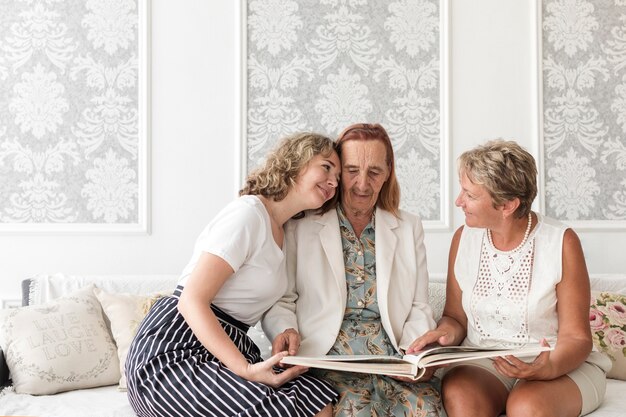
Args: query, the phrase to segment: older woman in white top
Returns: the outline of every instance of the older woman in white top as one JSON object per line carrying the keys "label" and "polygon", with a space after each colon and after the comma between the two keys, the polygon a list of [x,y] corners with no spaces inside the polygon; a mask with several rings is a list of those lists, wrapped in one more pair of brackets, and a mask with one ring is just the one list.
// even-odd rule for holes
{"label": "older woman in white top", "polygon": [[589,321],[590,285],[581,244],[575,232],[558,222],[531,211],[531,205],[537,193],[536,177],[537,171],[533,157],[515,142],[496,140],[464,153],[459,159],[459,174],[461,190],[455,204],[464,211],[466,226],[458,229],[453,238],[449,255],[446,306],[436,329],[417,339],[407,351],[415,351],[434,341],[442,345],[460,344],[484,347],[512,348],[530,344],[551,344],[555,350],[542,353],[528,362],[512,356],[466,363],[450,368],[443,379],[443,400],[448,416],[497,416],[504,412],[509,416],[575,416],[587,414],[599,406],[604,396],[606,369],[611,366],[601,354],[593,352]]}

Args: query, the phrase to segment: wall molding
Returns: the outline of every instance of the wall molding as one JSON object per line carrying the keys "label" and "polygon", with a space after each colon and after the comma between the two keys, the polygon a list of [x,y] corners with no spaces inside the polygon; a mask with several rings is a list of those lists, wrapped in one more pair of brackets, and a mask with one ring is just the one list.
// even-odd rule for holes
{"label": "wall molding", "polygon": [[[438,157],[432,159],[433,164],[430,169],[434,168],[438,170],[439,183],[437,192],[439,197],[437,210],[428,216],[422,216],[425,229],[433,231],[451,231],[450,166],[450,121],[449,84],[450,80],[449,63],[450,48],[449,47],[450,29],[449,0],[440,0],[438,4],[438,23],[439,27],[438,38],[439,55],[438,60],[438,87],[439,113],[438,128],[439,132]],[[236,131],[240,133],[240,141],[237,146],[239,151],[236,157],[237,182],[236,186],[238,190],[245,179],[251,159],[258,158],[259,152],[257,148],[254,153],[250,152],[251,142],[249,136],[249,88],[248,81],[250,45],[248,45],[248,7],[255,2],[240,0],[238,5],[240,18],[238,26],[240,30],[239,41],[241,52],[237,58],[240,70],[239,78],[241,83],[238,91],[240,99],[238,103],[239,122],[236,127]],[[259,67],[265,65],[272,70],[286,61],[284,54],[276,53],[272,61],[254,62]],[[378,74],[381,78],[379,87],[393,91],[387,84],[386,75]],[[331,136],[339,132],[331,132],[332,128],[323,128],[319,127],[312,130],[328,131]],[[390,49],[388,53],[382,54],[385,59],[397,52]],[[324,69],[326,77],[330,72],[330,77],[334,76],[336,71]],[[373,65],[366,77],[372,78],[374,71]],[[318,68],[311,62],[312,71],[317,74]],[[402,184],[402,191],[408,193],[407,184]],[[389,130],[384,120],[374,120],[381,123]],[[298,2],[299,7],[305,7],[302,2]],[[298,43],[306,41],[298,38]],[[305,94],[304,90],[299,89],[301,94]],[[352,120],[351,122],[358,122],[363,120]],[[403,155],[397,153],[396,158]],[[287,55],[290,60],[293,55]],[[264,145],[263,152],[267,151]],[[271,139],[276,141],[279,137]],[[311,83],[309,78],[306,83]],[[260,54],[259,50],[254,51]],[[383,6],[388,7],[388,3]],[[296,59],[302,57],[298,55]],[[308,71],[304,69],[302,73]]]}
{"label": "wall molding", "polygon": [[[95,3],[87,6],[83,14],[65,12],[64,4],[53,3],[11,6],[16,13],[22,13],[0,40],[0,79],[13,77],[12,94],[4,104],[11,110],[0,121],[0,172],[4,175],[12,174],[9,187],[0,190],[0,199],[7,202],[0,210],[0,234],[150,234],[150,226],[150,0],[136,0],[134,8],[122,3],[117,10],[106,10],[106,5]],[[24,17],[30,14],[36,16],[40,12],[48,21],[47,32],[38,34],[47,37],[51,49],[39,50],[33,46],[28,52],[16,46],[15,39],[28,39],[39,29]],[[45,100],[59,112],[55,119],[50,118],[35,128],[36,117],[29,122],[27,112],[33,98]],[[117,39],[107,37],[102,26],[110,12],[119,13],[116,19],[120,26]],[[35,215],[39,200],[42,204],[40,217]],[[128,22],[130,13],[137,15],[137,21]],[[21,79],[15,76],[19,68]]]}
{"label": "wall molding", "polygon": [[[605,214],[611,203],[619,204],[615,198],[621,192],[626,199],[626,182],[620,190],[606,181],[606,172],[613,170],[612,180],[626,179],[618,160],[626,155],[626,149],[609,151],[606,145],[613,140],[617,144],[621,143],[620,128],[616,130],[612,118],[612,111],[605,112],[600,107],[617,98],[609,94],[616,85],[609,82],[611,76],[617,76],[618,68],[610,64],[606,50],[611,48],[610,30],[618,27],[601,19],[599,25],[594,13],[598,12],[618,16],[615,3],[602,5],[598,2],[580,2],[568,5],[549,0],[536,0],[537,72],[537,103],[539,154],[539,204],[541,212],[557,219],[579,231],[623,231],[626,227],[626,219],[612,219]],[[585,187],[593,187],[595,191],[582,196],[568,197],[559,196],[561,203],[555,208],[550,208],[548,167],[563,170],[573,164],[579,164],[577,171],[569,176],[585,171],[586,177],[554,177],[561,185],[553,185],[552,190],[565,188],[567,192],[573,193]],[[544,25],[547,19],[562,19],[558,29],[549,24],[551,29],[549,72],[546,76]],[[564,130],[579,129],[575,135],[563,132],[562,144],[553,138],[551,143],[547,143],[546,130],[560,128]],[[560,37],[558,30],[569,25],[579,31],[579,39],[572,39],[570,34]],[[607,92],[610,96],[594,97],[593,90]],[[585,206],[579,212],[571,201],[567,207],[567,199],[576,199],[576,205]],[[550,16],[544,16],[544,8],[548,3],[552,7]],[[546,124],[546,112],[551,112],[554,120]],[[563,9],[570,6],[581,8],[575,11]],[[546,109],[545,99],[551,99],[550,108]],[[588,216],[587,211],[592,212],[591,219],[580,219]],[[550,88],[552,95],[546,94],[546,88]],[[594,218],[593,213],[602,213]],[[583,81],[579,81],[581,77],[588,77]],[[575,67],[573,62],[578,62],[579,66]],[[568,19],[578,19],[574,23]],[[575,215],[568,212],[574,209]]]}

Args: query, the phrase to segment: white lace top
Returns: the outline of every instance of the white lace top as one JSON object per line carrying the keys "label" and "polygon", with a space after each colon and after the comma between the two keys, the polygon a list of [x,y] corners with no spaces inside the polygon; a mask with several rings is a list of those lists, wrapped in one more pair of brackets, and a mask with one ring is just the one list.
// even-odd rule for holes
{"label": "white lace top", "polygon": [[562,243],[566,226],[556,221],[537,214],[539,222],[530,234],[525,244],[516,251],[503,252],[496,249],[488,241],[485,229],[464,227],[460,241],[455,264],[455,275],[462,291],[462,303],[468,319],[468,332],[464,344],[487,347],[514,347],[530,343],[539,343],[542,337],[555,342],[558,328],[558,320],[556,308],[556,285],[560,282],[562,270]]}

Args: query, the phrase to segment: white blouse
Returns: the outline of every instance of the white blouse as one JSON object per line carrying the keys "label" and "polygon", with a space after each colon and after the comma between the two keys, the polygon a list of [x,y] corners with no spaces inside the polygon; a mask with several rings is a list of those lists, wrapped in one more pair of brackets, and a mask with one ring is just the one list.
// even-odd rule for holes
{"label": "white blouse", "polygon": [[192,257],[182,274],[178,284],[184,286],[203,252],[211,253],[225,260],[234,269],[234,274],[229,277],[213,300],[213,304],[234,318],[251,326],[257,323],[265,312],[283,295],[287,287],[284,251],[276,244],[272,234],[270,217],[265,207],[257,196],[242,196],[229,204],[209,223],[197,239]]}
{"label": "white blouse", "polygon": [[538,223],[523,246],[513,251],[501,251],[493,247],[487,239],[486,229],[472,228],[465,226],[462,232],[454,268],[456,278],[462,291],[462,302],[468,321],[468,331],[464,344],[485,347],[510,348],[526,344],[538,344],[544,337],[551,343],[556,341],[558,326],[556,287],[562,277],[562,255],[563,237],[567,226],[537,213]]}

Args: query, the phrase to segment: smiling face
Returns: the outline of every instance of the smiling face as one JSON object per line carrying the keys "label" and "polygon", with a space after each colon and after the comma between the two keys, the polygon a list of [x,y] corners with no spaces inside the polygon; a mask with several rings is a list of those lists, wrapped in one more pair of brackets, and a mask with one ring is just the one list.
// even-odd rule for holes
{"label": "smiling face", "polygon": [[337,153],[333,151],[331,155],[325,156],[319,154],[313,157],[301,171],[296,178],[295,190],[299,194],[306,209],[315,209],[320,207],[327,201],[334,196],[338,184],[340,173],[340,162]]}
{"label": "smiling face", "polygon": [[341,178],[342,188],[341,203],[346,210],[358,213],[367,213],[373,210],[377,202],[380,191],[389,176],[385,145],[379,140],[348,140],[342,144],[342,173]]}
{"label": "smiling face", "polygon": [[460,178],[460,185],[461,189],[459,194],[455,201],[455,205],[463,210],[465,214],[465,222],[467,226],[472,227],[490,228],[497,220],[501,218],[501,212],[498,208],[494,207],[492,197],[483,185],[473,183],[465,173],[461,171]]}

